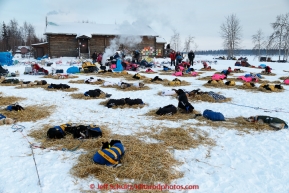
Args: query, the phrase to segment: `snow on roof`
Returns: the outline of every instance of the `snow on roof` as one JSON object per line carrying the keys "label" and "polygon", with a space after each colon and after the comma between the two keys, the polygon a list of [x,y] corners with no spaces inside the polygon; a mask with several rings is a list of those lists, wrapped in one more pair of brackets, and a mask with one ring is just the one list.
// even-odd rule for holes
{"label": "snow on roof", "polygon": [[44,43],[39,43],[31,44],[32,46],[35,45],[43,45],[49,43],[47,42],[42,42]]}
{"label": "snow on roof", "polygon": [[30,46],[18,46],[18,49],[20,49],[24,47],[24,48],[29,49],[30,49]]}
{"label": "snow on roof", "polygon": [[143,26],[134,24],[130,24],[126,23],[121,25],[113,24],[105,24],[83,23],[76,23],[68,22],[56,23],[48,22],[48,24],[46,28],[45,35],[50,34],[57,34],[76,35],[77,37],[82,36],[92,37],[92,35],[127,35],[148,36],[158,36],[156,32],[151,28],[148,26]]}
{"label": "snow on roof", "polygon": [[167,43],[165,39],[161,37],[157,37],[156,39],[156,43]]}

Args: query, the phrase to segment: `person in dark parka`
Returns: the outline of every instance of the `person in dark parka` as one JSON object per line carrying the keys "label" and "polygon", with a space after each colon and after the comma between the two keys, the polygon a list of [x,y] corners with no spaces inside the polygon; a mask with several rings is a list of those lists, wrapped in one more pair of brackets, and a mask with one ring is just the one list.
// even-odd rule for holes
{"label": "person in dark parka", "polygon": [[188,53],[188,57],[190,65],[191,66],[193,66],[193,63],[195,56],[194,52],[192,50]]}

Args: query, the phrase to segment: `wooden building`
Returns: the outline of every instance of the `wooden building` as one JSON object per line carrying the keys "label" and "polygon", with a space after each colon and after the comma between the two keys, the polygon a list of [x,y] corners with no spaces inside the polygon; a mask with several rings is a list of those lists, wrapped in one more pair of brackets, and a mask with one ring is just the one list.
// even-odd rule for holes
{"label": "wooden building", "polygon": [[105,52],[105,49],[111,46],[117,45],[117,50],[137,50],[141,51],[142,55],[150,56],[163,57],[165,40],[161,38],[148,26],[138,26],[129,24],[125,25],[83,23],[60,23],[58,24],[49,22],[47,23],[45,35],[47,36],[47,52],[50,57],[59,57],[63,56],[74,57],[80,57],[89,58],[95,50],[98,54],[100,52]]}
{"label": "wooden building", "polygon": [[42,57],[46,55],[50,55],[48,53],[48,42],[44,42],[42,43],[33,44],[31,45],[33,48],[33,54],[35,58]]}

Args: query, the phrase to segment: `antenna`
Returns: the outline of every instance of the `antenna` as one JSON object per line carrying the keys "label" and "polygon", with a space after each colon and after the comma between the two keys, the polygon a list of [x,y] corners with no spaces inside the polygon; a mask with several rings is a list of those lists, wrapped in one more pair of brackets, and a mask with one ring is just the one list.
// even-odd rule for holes
{"label": "antenna", "polygon": [[47,28],[47,15],[45,19],[46,26]]}

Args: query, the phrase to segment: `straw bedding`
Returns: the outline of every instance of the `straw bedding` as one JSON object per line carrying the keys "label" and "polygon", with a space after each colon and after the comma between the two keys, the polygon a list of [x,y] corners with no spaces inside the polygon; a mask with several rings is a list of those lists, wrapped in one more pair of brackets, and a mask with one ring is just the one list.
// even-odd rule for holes
{"label": "straw bedding", "polygon": [[224,83],[223,81],[219,81],[219,82],[216,83],[218,84],[214,84],[206,83],[202,86],[213,88],[211,87],[218,88],[231,88],[236,89],[236,86],[229,86],[225,84]]}
{"label": "straw bedding", "polygon": [[170,81],[166,79],[162,79],[164,80],[162,82],[163,86],[172,87],[184,86],[188,86],[192,84],[191,83],[186,81],[182,80],[180,85],[173,86],[169,85],[169,83]]}
{"label": "straw bedding", "polygon": [[52,75],[53,74],[49,74],[44,76],[41,78],[45,78],[60,79],[72,79],[80,77],[79,76],[73,75],[69,75],[66,77],[60,74],[56,74]]}
{"label": "straw bedding", "polygon": [[284,80],[289,79],[289,76],[284,76],[279,78],[280,80]]}
{"label": "straw bedding", "polygon": [[[145,103],[143,104],[135,105],[131,105],[131,106],[127,104],[123,105],[115,106],[112,107],[112,109],[120,108],[121,109],[128,108],[132,108],[136,109],[145,107],[145,106],[149,104]],[[107,104],[110,99],[108,99],[99,103],[101,105],[106,106]]]}
{"label": "straw bedding", "polygon": [[[162,128],[156,132],[147,132],[145,135],[163,142],[162,143],[166,146],[175,149],[180,150],[184,150],[192,148],[196,148],[200,145],[215,145],[215,144],[214,140],[213,140],[208,137],[208,133],[206,133],[203,131],[192,128],[186,128],[182,126],[183,127],[177,128]],[[141,133],[137,136],[142,136],[143,134]]]}
{"label": "straw bedding", "polygon": [[14,83],[16,84],[12,83],[0,83],[0,86],[13,86],[20,85],[20,83]]}
{"label": "straw bedding", "polygon": [[201,71],[216,71],[216,69],[211,68],[213,69],[208,69],[202,68],[198,70]]}
{"label": "straw bedding", "polygon": [[[110,136],[110,130],[106,127],[108,126],[100,126],[102,133],[103,138],[87,139],[82,141],[77,139],[74,139],[72,134],[66,133],[66,134],[65,138],[59,139],[50,139],[46,137],[48,129],[53,127],[57,125],[43,125],[41,129],[35,129],[31,131],[28,135],[36,139],[36,141],[41,143],[41,147],[45,149],[48,148],[54,150],[61,150],[64,148],[70,150],[75,149],[78,145],[80,149],[88,150],[97,149],[102,146],[102,142],[108,141],[107,140],[108,136]],[[85,125],[87,124],[81,123],[76,124],[79,125]],[[63,124],[65,123],[59,123],[61,124],[59,125]]]}
{"label": "straw bedding", "polygon": [[19,89],[32,88],[46,88],[49,86],[47,85],[41,85],[33,84],[32,86],[22,87],[20,86],[22,85],[20,85],[14,88]]}
{"label": "straw bedding", "polygon": [[45,90],[50,91],[58,91],[69,92],[73,92],[78,90],[78,88],[74,88],[62,89],[60,89],[46,88],[48,87],[44,88]]}
{"label": "straw bedding", "polygon": [[205,94],[201,95],[190,96],[187,98],[191,101],[197,102],[198,101],[202,101],[214,103],[219,103],[228,102],[232,100],[232,98],[227,98],[223,100],[215,100],[214,98],[207,94]]}
{"label": "straw bedding", "polygon": [[159,72],[159,75],[172,75],[174,72],[174,70],[170,70],[170,71]]}
{"label": "straw bedding", "polygon": [[148,79],[144,79],[142,82],[142,83],[147,84],[162,84],[164,80],[165,81],[167,79],[163,79],[163,81],[155,80],[157,81],[151,81],[151,79],[147,78]]}
{"label": "straw bedding", "polygon": [[[226,121],[212,121],[203,117],[197,117],[197,118],[200,122],[194,125],[199,126],[209,126],[215,128],[223,128],[237,130],[241,132],[248,133],[250,133],[254,131],[259,131],[259,132],[263,131],[274,130],[266,124],[255,123],[249,122],[243,117],[230,118],[226,118]],[[250,116],[252,115],[248,115],[248,117]]]}
{"label": "straw bedding", "polygon": [[151,110],[145,114],[143,115],[146,116],[150,116],[157,120],[169,120],[173,121],[184,120],[193,119],[195,118],[195,114],[199,114],[199,112],[195,110],[194,109],[192,113],[182,113],[182,112],[179,108],[176,114],[172,115],[157,115],[156,113],[158,109],[154,109],[156,110]]}
{"label": "straw bedding", "polygon": [[[123,90],[120,86],[116,85],[112,85],[114,86],[101,86],[99,87],[106,88],[116,88],[117,90],[126,91],[133,91],[146,90],[150,90],[150,87],[146,86],[140,87],[131,86],[124,89]],[[128,83],[131,84],[133,83]]]}
{"label": "straw bedding", "polygon": [[134,75],[126,73],[120,72],[121,73],[115,72],[107,72],[105,73],[97,73],[96,76],[99,77],[107,77],[118,78],[122,77],[123,78],[129,78],[133,76]]}
{"label": "straw bedding", "polygon": [[269,73],[269,74],[263,71],[259,74],[267,76],[276,76],[276,74],[274,73]]}
{"label": "straw bedding", "polygon": [[74,99],[82,99],[86,100],[97,99],[104,99],[106,98],[106,94],[105,93],[101,93],[99,97],[94,97],[86,96],[82,93],[73,93],[69,95]]}
{"label": "straw bedding", "polygon": [[148,77],[141,75],[140,74],[140,79],[137,79],[133,78],[134,74],[128,74],[131,76],[125,76],[125,80],[130,81],[136,81],[148,79]]}
{"label": "straw bedding", "polygon": [[[112,139],[117,139],[121,140],[124,145],[125,149],[125,154],[122,159],[122,166],[117,168],[109,167],[104,166],[93,163],[92,159],[91,159],[98,148],[95,148],[95,151],[92,151],[87,154],[83,154],[79,157],[78,162],[72,169],[71,173],[78,177],[83,178],[87,177],[90,175],[92,175],[98,179],[103,183],[113,184],[117,184],[124,183],[123,180],[128,180],[129,179],[134,180],[134,183],[137,184],[141,183],[152,184],[156,182],[160,182],[169,183],[173,180],[182,177],[183,173],[177,172],[174,168],[181,162],[177,162],[169,152],[166,147],[161,144],[148,144],[140,140],[134,136],[127,136],[113,135],[109,137]],[[123,181],[119,181],[119,179]]]}
{"label": "straw bedding", "polygon": [[104,80],[98,81],[87,83],[86,84],[84,80],[70,80],[69,83],[84,84],[96,85],[100,85],[104,83],[105,81]]}
{"label": "straw bedding", "polygon": [[3,93],[0,93],[0,106],[4,105],[8,105],[13,104],[20,101],[26,99],[21,97],[7,96],[3,96]]}
{"label": "straw bedding", "polygon": [[43,119],[49,117],[52,112],[55,108],[55,106],[45,106],[35,105],[33,106],[26,106],[28,107],[23,106],[23,108],[26,110],[18,111],[14,111],[0,110],[0,113],[5,115],[5,116],[13,119],[17,121],[18,122],[26,122],[31,121],[35,122],[41,119]]}

